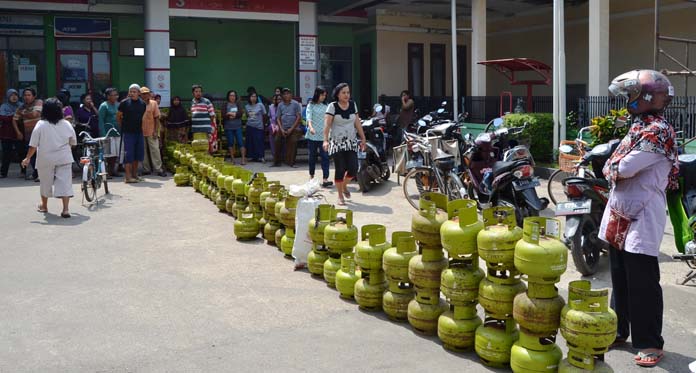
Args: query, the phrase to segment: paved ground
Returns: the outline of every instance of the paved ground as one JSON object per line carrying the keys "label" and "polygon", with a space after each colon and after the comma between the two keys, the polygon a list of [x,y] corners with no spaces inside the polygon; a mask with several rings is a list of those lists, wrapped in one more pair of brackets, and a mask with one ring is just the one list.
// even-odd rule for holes
{"label": "paved ground", "polygon": [[[73,199],[73,219],[60,219],[57,201],[49,201],[50,214],[37,214],[38,184],[14,178],[0,179],[0,218],[6,239],[0,250],[0,372],[24,372],[239,371],[453,371],[463,369],[474,372],[490,371],[479,363],[475,353],[455,354],[445,351],[437,339],[415,335],[407,324],[389,322],[382,313],[364,313],[306,272],[292,272],[292,262],[263,242],[241,243],[234,240],[231,217],[218,212],[214,205],[190,188],[176,188],[170,178],[148,178],[146,183],[131,185],[112,182],[112,192],[99,207],[80,205],[80,198]],[[675,285],[675,280],[685,272],[686,266],[669,259],[674,250],[668,231],[660,256],[665,297],[665,334],[667,357],[653,372],[684,372],[696,354],[696,288]],[[412,211],[393,179],[365,196],[355,193],[352,206],[357,224],[384,223],[389,231],[409,229]],[[251,168],[267,171],[268,178],[288,184],[307,180],[305,169],[270,169],[258,164]],[[631,348],[609,352],[606,359],[616,372],[634,372]],[[600,274],[592,280],[596,288],[609,286],[606,259]],[[565,298],[568,282],[581,276],[570,266],[559,287]],[[337,201],[333,189],[325,192],[328,202]]]}

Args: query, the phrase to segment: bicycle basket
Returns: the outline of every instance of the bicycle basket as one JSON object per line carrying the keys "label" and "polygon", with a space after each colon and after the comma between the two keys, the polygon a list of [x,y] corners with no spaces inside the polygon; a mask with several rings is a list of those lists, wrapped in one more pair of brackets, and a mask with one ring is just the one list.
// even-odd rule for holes
{"label": "bicycle basket", "polygon": [[565,172],[572,172],[575,168],[576,164],[573,162],[579,161],[582,157],[582,150],[578,149],[576,142],[572,140],[563,140],[560,145],[568,145],[573,147],[573,152],[567,153],[559,152],[559,169]]}

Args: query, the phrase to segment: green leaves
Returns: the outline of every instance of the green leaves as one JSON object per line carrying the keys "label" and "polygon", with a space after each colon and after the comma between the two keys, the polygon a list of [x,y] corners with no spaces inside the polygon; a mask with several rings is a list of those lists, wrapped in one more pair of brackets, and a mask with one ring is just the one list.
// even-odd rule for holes
{"label": "green leaves", "polygon": [[592,118],[591,122],[592,128],[589,130],[592,137],[592,142],[591,146],[597,146],[595,145],[606,143],[613,139],[620,139],[624,137],[628,131],[630,126],[628,124],[618,128],[614,127],[618,118],[624,117],[628,117],[628,112],[626,108],[623,108],[619,110],[610,110],[609,114],[605,116],[599,116]]}

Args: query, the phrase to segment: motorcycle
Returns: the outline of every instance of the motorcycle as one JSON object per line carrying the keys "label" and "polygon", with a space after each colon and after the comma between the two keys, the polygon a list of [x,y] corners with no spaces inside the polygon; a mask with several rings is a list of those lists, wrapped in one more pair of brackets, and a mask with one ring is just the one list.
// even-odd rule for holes
{"label": "motorcycle", "polygon": [[[673,255],[673,259],[684,261],[690,269],[688,273],[681,279],[677,280],[677,284],[684,285],[691,281],[696,280],[696,162],[696,154],[679,154],[680,180],[680,188],[676,191],[667,193],[667,200],[670,219],[673,226],[675,244],[679,254]],[[683,150],[685,144],[694,140],[695,138],[688,141],[681,146]]]}
{"label": "motorcycle", "polygon": [[[367,142],[365,151],[358,151],[358,167],[357,180],[361,191],[364,193],[368,192],[372,184],[388,180],[390,176],[390,171],[387,160],[387,136],[385,133],[386,120],[374,116],[366,120],[362,121],[362,126]],[[374,109],[376,113],[380,113],[384,108],[380,105],[376,105]]]}
{"label": "motorcycle", "polygon": [[443,101],[438,109],[429,113],[422,117],[417,121],[413,124],[408,127],[407,132],[416,133],[414,134],[423,135],[429,129],[433,126],[441,123],[444,121],[448,120],[449,113],[446,110],[447,101]]}
{"label": "motorcycle", "polygon": [[[564,236],[566,244],[571,252],[574,263],[579,272],[584,276],[592,275],[597,271],[601,253],[609,250],[609,245],[605,242],[598,238],[599,229],[609,196],[609,186],[607,181],[601,173],[602,168],[619,144],[621,140],[613,140],[606,144],[597,145],[585,154],[578,164],[578,176],[567,177],[562,182],[564,193],[568,197],[568,202],[557,202],[555,216],[565,216],[566,220]],[[592,175],[586,168],[589,164],[598,175]]]}
{"label": "motorcycle", "polygon": [[516,141],[508,139],[509,136],[520,134],[527,126],[506,128],[502,127],[490,132],[491,126],[500,127],[503,119],[497,118],[486,127],[486,132],[479,134],[465,152],[464,160],[466,164],[465,171],[468,177],[467,193],[470,198],[478,200],[480,208],[489,205],[509,206],[515,208],[517,224],[521,227],[525,217],[536,216],[549,205],[549,200],[545,198],[539,198],[535,188],[541,185],[538,178],[534,176],[534,160],[528,149],[522,145],[517,145]]}

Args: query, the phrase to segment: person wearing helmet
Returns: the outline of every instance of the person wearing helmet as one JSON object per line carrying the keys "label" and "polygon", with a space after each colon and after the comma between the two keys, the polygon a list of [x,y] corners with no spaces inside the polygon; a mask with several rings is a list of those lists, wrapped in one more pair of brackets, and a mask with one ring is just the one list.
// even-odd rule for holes
{"label": "person wearing helmet", "polygon": [[630,334],[633,347],[639,351],[634,360],[637,365],[646,367],[655,366],[662,358],[664,341],[662,337],[663,302],[662,290],[659,283],[660,276],[658,256],[666,222],[666,188],[678,189],[678,167],[676,137],[674,129],[662,115],[674,96],[674,89],[667,77],[659,72],[651,70],[634,70],[616,77],[609,87],[610,93],[627,99],[627,109],[630,114],[630,129],[604,167],[603,172],[610,184],[611,190],[607,208],[604,213],[598,237],[613,246],[609,251],[613,289],[611,303],[618,317],[618,328],[614,346],[625,342]]}

